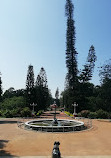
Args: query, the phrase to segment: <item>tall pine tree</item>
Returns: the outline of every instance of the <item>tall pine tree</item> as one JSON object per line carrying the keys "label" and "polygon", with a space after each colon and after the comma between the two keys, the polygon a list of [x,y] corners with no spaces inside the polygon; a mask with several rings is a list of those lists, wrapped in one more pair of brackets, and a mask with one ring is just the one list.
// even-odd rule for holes
{"label": "tall pine tree", "polygon": [[99,74],[101,83],[103,83],[105,80],[105,83],[107,79],[110,80],[111,80],[111,59],[110,59],[106,61],[105,61],[104,65],[100,67]]}
{"label": "tall pine tree", "polygon": [[28,67],[27,77],[26,82],[26,95],[27,105],[29,105],[33,103],[34,101],[34,74],[33,67],[34,66],[30,65]]}
{"label": "tall pine tree", "polygon": [[74,5],[73,5],[71,0],[66,0],[65,10],[65,14],[67,18],[67,26],[66,41],[66,65],[68,72],[66,77],[68,84],[66,85],[69,85],[69,88],[73,89],[75,88],[75,84],[77,81],[77,75],[78,71],[77,66],[77,52],[75,48],[75,39],[76,41],[75,32],[75,25],[74,27],[75,20],[74,22],[73,17]]}
{"label": "tall pine tree", "polygon": [[57,87],[55,94],[56,102],[57,106],[60,106],[59,93],[59,88]]}
{"label": "tall pine tree", "polygon": [[[0,77],[0,103],[2,100],[2,91],[3,93],[2,88],[2,83],[1,76]],[[1,75],[1,72],[0,74]]]}
{"label": "tall pine tree", "polygon": [[36,86],[41,86],[47,88],[48,88],[47,81],[47,77],[45,69],[42,67],[38,76],[37,75],[36,84],[35,82]]}
{"label": "tall pine tree", "polygon": [[92,45],[89,50],[89,51],[86,63],[84,66],[84,68],[81,73],[80,76],[80,80],[84,83],[85,82],[89,82],[87,81],[91,80],[93,73],[95,65],[95,60],[96,62],[97,58],[94,46]]}
{"label": "tall pine tree", "polygon": [[45,69],[42,67],[40,70],[40,72],[37,77],[35,84],[36,96],[36,102],[38,106],[37,105],[38,110],[45,110],[47,108],[49,101],[48,103],[49,96],[49,92],[47,82],[47,77]]}

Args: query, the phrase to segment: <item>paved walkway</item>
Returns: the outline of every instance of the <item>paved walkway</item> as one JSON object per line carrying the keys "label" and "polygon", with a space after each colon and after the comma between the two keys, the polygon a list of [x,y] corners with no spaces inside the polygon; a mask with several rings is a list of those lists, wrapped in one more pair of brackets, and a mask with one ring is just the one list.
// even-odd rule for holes
{"label": "paved walkway", "polygon": [[[30,131],[24,130],[17,127],[17,119],[11,119],[5,118],[7,119],[0,119],[0,158],[51,158],[52,148],[53,150],[53,145],[55,141],[59,141],[60,143],[60,150],[62,157],[63,158],[111,158],[111,122],[106,122],[95,120],[93,120],[93,129],[92,129],[88,131],[79,132],[75,133],[76,132],[68,133],[47,133]],[[57,114],[57,118],[67,118],[67,116],[62,113],[61,114]],[[53,115],[49,115],[45,113],[41,116],[43,117],[53,117]],[[28,155],[33,155],[29,157]],[[86,156],[88,155],[93,155],[91,156]],[[9,156],[5,156],[6,155],[11,155]],[[36,155],[40,155],[41,156],[36,156]],[[4,154],[5,157],[3,157]],[[103,155],[101,156],[98,155]]]}
{"label": "paved walkway", "polygon": [[[111,156],[63,156],[60,158],[111,158]],[[19,157],[7,156],[0,156],[0,158],[53,158],[50,156],[23,156]]]}

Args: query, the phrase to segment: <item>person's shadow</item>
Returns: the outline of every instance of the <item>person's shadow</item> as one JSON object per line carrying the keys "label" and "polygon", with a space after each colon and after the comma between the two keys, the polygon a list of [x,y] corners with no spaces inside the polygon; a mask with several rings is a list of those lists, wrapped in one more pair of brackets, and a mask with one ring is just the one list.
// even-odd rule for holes
{"label": "person's shadow", "polygon": [[10,142],[7,140],[0,140],[0,158],[2,158],[2,156],[10,156],[10,158],[12,157],[13,158],[14,155],[12,155],[8,152],[4,150],[4,148],[6,145],[6,143]]}

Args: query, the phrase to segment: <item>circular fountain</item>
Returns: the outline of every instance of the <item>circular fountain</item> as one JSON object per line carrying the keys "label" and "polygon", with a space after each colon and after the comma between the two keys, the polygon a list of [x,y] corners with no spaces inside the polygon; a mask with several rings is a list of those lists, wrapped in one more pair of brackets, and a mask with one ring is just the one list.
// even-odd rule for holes
{"label": "circular fountain", "polygon": [[28,121],[25,123],[25,127],[26,129],[30,129],[38,131],[51,132],[64,132],[79,131],[84,130],[85,127],[83,122],[74,120],[58,119],[59,120],[55,119],[57,120],[51,119],[42,119],[38,120],[34,120]]}
{"label": "circular fountain", "polygon": [[[53,112],[54,116],[54,118],[52,119],[42,119],[32,120],[25,122],[25,129],[29,129],[38,131],[51,132],[67,132],[76,131],[80,131],[85,129],[84,122],[79,121],[75,120],[63,119],[57,119],[56,116],[57,112],[56,114],[56,106],[55,107],[55,112]],[[57,104],[53,104],[55,105]]]}

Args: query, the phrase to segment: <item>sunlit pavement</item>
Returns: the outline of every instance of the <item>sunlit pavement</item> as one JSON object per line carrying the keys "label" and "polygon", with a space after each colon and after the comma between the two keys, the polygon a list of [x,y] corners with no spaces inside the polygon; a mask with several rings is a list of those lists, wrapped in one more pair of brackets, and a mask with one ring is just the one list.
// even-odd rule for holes
{"label": "sunlit pavement", "polygon": [[[18,157],[14,156],[0,156],[0,158],[53,158],[50,156],[19,156],[21,157],[17,156]],[[111,158],[111,156],[61,156],[61,158]]]}
{"label": "sunlit pavement", "polygon": [[[61,133],[57,134],[49,133],[33,132],[25,130],[22,129],[17,127],[17,119],[13,118],[14,119],[3,119],[2,117],[0,127],[0,143],[2,140],[1,147],[1,151],[3,150],[6,154],[3,155],[11,155],[9,156],[0,156],[0,158],[51,158],[52,154],[51,156],[54,141],[58,141],[61,143],[60,148],[62,158],[111,158],[111,139],[110,141],[111,135],[111,122],[93,120],[93,128],[90,130],[79,133],[65,133],[61,134]],[[22,156],[22,154],[25,155],[40,155],[44,154],[44,156]],[[92,156],[75,156],[77,155],[94,155]],[[74,156],[63,156],[65,155],[76,155]],[[67,116],[63,114],[62,116],[67,118]],[[61,115],[56,116],[61,118]],[[96,155],[101,155],[103,156],[94,156]],[[45,156],[45,155],[49,155],[50,156]],[[48,146],[47,144],[48,141]]]}

